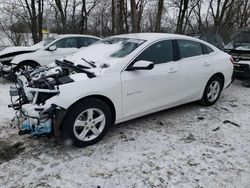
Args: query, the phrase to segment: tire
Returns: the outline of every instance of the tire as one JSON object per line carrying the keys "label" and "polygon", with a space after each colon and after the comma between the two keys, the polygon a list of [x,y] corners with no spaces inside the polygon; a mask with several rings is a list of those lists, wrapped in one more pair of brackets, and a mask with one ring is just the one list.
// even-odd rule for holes
{"label": "tire", "polygon": [[39,66],[37,63],[29,61],[24,61],[26,62],[22,62],[15,67],[14,69],[14,73],[15,73],[21,70],[26,70],[28,68],[35,68]]}
{"label": "tire", "polygon": [[[220,96],[221,92],[223,88],[223,81],[221,77],[217,76],[213,76],[208,82],[206,86],[204,91],[203,96],[200,102],[204,105],[206,106],[210,106],[216,103]],[[213,90],[213,91],[210,90],[214,89]]]}
{"label": "tire", "polygon": [[62,133],[66,144],[71,143],[77,147],[83,147],[87,146],[92,145],[98,142],[104,137],[110,126],[112,118],[111,111],[108,105],[99,99],[89,98],[90,99],[83,100],[77,103],[71,107],[69,111],[66,115],[63,122],[62,127]]}

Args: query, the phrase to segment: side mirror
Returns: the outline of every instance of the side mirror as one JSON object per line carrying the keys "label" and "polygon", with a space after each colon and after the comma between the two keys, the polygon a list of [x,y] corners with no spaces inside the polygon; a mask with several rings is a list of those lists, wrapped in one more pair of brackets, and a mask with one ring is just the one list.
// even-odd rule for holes
{"label": "side mirror", "polygon": [[127,71],[142,70],[150,70],[154,68],[154,63],[149,61],[139,60],[141,61],[137,61],[133,66],[127,68]]}
{"label": "side mirror", "polygon": [[54,45],[53,45],[49,47],[48,50],[49,51],[54,51],[58,48]]}

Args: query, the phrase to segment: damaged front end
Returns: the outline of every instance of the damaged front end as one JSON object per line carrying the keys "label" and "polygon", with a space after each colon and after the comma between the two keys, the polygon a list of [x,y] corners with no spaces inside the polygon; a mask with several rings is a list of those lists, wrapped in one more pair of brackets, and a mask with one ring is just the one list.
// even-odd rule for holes
{"label": "damaged front end", "polygon": [[8,105],[16,110],[15,123],[20,129],[19,133],[20,135],[27,134],[32,134],[32,136],[53,135],[60,135],[59,128],[65,114],[66,114],[66,110],[55,104],[51,103],[50,104],[46,103],[47,100],[55,96],[60,94],[59,86],[61,85],[70,83],[75,81],[69,76],[72,74],[81,73],[85,73],[89,78],[94,77],[93,73],[86,70],[81,67],[73,65],[74,64],[66,61],[56,61],[56,65],[49,67],[41,67],[34,69],[27,70],[23,71],[17,75],[17,81],[15,86],[10,86],[10,95],[12,104]]}
{"label": "damaged front end", "polygon": [[1,58],[0,61],[0,77],[9,77],[7,76],[11,75],[12,71],[12,67],[10,63],[10,61],[1,61]]}
{"label": "damaged front end", "polygon": [[14,72],[13,68],[17,65],[12,64],[11,61],[17,56],[22,54],[34,52],[36,50],[22,50],[14,52],[12,51],[8,52],[4,53],[5,52],[0,53],[0,77],[9,78],[12,76],[14,76]]}

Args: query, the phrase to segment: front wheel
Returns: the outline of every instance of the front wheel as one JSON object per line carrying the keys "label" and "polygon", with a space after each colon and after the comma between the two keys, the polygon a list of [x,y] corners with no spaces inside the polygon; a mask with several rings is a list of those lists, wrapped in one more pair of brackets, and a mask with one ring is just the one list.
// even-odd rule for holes
{"label": "front wheel", "polygon": [[63,134],[65,141],[73,144],[78,147],[82,147],[92,145],[96,143],[102,139],[105,135],[107,131],[111,124],[111,113],[110,109],[108,105],[102,101],[98,99],[87,99],[82,101],[81,101],[76,104],[70,109],[65,118],[63,122],[62,128]]}
{"label": "front wheel", "polygon": [[222,79],[218,76],[213,76],[208,82],[204,91],[203,96],[201,100],[201,103],[207,106],[210,106],[216,103],[220,96],[221,92],[223,88],[223,83]]}
{"label": "front wheel", "polygon": [[39,66],[35,63],[27,61],[28,62],[23,62],[17,65],[14,69],[15,74],[17,72],[18,72],[26,70],[30,70],[35,68]]}

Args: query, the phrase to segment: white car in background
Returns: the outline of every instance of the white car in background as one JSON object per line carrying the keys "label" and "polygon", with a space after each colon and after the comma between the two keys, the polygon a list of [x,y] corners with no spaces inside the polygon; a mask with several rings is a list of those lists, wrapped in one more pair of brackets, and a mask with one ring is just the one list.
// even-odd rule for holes
{"label": "white car in background", "polygon": [[5,71],[7,74],[11,69],[10,63],[15,57],[15,56],[28,53],[34,52],[37,50],[46,46],[55,39],[54,37],[50,37],[50,38],[45,39],[34,45],[30,46],[14,46],[3,48],[0,52],[0,77],[5,75]]}
{"label": "white car in background", "polygon": [[161,110],[194,101],[200,101],[205,105],[213,105],[218,99],[222,91],[230,85],[233,72],[233,64],[230,56],[205,41],[186,36],[171,34],[149,33],[127,34],[110,37],[102,40],[62,60],[56,60],[56,67],[43,67],[30,71],[24,71],[17,76],[19,87],[10,89],[11,97],[18,97],[20,102],[10,105],[19,111],[20,129],[20,134],[30,133],[34,135],[51,134],[62,134],[65,139],[70,141],[76,146],[81,147],[95,144],[104,136],[111,124],[116,124]]}
{"label": "white car in background", "polygon": [[[52,37],[33,46],[29,47],[13,47],[10,49],[4,49],[0,54],[0,75],[7,75],[12,72],[16,72],[20,70],[29,69],[30,67],[34,67],[51,64],[56,60],[54,59],[59,59],[67,56],[76,52],[80,48],[88,46],[94,43],[100,39],[96,37],[88,35],[78,35],[68,34],[66,35],[59,35],[55,37]],[[17,51],[19,49],[18,54],[17,52],[13,53],[13,49]],[[18,55],[22,52],[20,51],[24,52],[20,55]]]}

